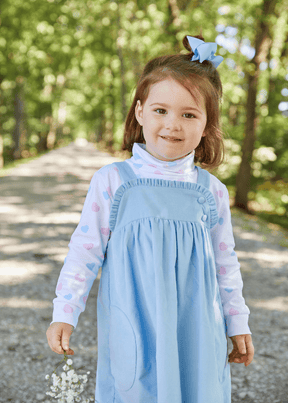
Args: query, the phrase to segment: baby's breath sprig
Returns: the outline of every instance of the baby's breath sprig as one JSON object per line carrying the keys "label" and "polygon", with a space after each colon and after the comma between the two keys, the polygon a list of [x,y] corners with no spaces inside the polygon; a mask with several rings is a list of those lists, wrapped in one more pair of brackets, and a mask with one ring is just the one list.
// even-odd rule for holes
{"label": "baby's breath sprig", "polygon": [[[57,399],[58,403],[69,403],[80,402],[85,403],[94,402],[94,398],[83,400],[79,396],[84,390],[84,386],[88,380],[89,371],[84,375],[77,375],[72,365],[73,363],[72,359],[68,359],[66,351],[64,349],[64,357],[62,361],[57,365],[51,375],[46,375],[44,378],[53,384],[49,387],[51,391],[46,392],[46,396],[47,395],[55,399]],[[57,375],[56,370],[64,361],[65,363],[62,369],[66,372],[62,372],[60,376]]]}

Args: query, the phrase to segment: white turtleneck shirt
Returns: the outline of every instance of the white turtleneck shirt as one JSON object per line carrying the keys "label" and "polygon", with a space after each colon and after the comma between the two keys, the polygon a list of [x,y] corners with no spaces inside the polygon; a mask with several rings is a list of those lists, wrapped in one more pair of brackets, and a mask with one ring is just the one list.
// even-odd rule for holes
{"label": "white turtleneck shirt", "polygon": [[[89,292],[103,262],[110,234],[109,223],[110,211],[116,191],[122,184],[118,169],[110,163],[98,170],[93,177],[85,201],[79,224],[73,234],[69,246],[69,251],[61,270],[56,289],[57,298],[54,299],[53,322],[62,322],[70,324],[76,327],[80,313],[84,311]],[[234,250],[235,246],[231,220],[228,192],[226,186],[210,173],[210,191],[215,199],[219,218],[218,222],[211,230],[211,238],[214,251],[216,267],[216,274],[219,287],[228,336],[244,334],[251,334],[248,324],[248,320],[250,312],[242,295],[243,283],[240,270],[240,265]],[[194,164],[194,152],[181,159],[171,162],[159,160],[146,151],[146,144],[134,143],[132,151],[133,155],[127,162],[138,178],[154,178],[177,181],[196,183],[198,174]]]}

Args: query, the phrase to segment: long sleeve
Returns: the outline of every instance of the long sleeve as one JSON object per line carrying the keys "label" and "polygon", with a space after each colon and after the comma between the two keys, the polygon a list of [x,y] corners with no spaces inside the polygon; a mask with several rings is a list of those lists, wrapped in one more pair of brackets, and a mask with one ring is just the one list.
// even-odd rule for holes
{"label": "long sleeve", "polygon": [[231,220],[231,215],[229,203],[229,196],[227,188],[219,180],[215,180],[212,191],[216,201],[219,217],[219,221],[211,231],[211,237],[215,256],[217,277],[227,329],[227,333],[229,337],[242,334],[251,334],[248,324],[248,320],[250,312],[249,308],[245,305],[245,301],[242,295],[243,283],[240,270],[240,265],[236,254],[234,250],[235,246]]}
{"label": "long sleeve", "polygon": [[[117,169],[111,164],[101,168],[93,177],[84,205],[80,221],[71,239],[69,246],[69,251],[59,277],[56,290],[57,297],[54,301],[53,322],[63,322],[68,323],[76,327],[80,313],[84,311],[87,298],[93,283],[103,262],[110,233],[109,224],[110,211],[115,192],[122,183]],[[240,270],[240,266],[234,249],[235,245],[231,221],[231,214],[229,204],[229,195],[226,187],[215,176],[211,175],[210,190],[214,196],[219,217],[219,221],[211,231],[212,246],[213,246],[216,264],[217,276],[228,336],[243,334],[251,334],[248,324],[248,320],[250,312],[242,295],[243,283]],[[135,143],[133,147],[133,157],[127,161],[137,177],[158,178],[197,183],[197,171],[193,165],[194,153],[178,161],[173,163],[158,160],[145,151],[145,145]]]}
{"label": "long sleeve", "polygon": [[94,174],[86,197],[79,223],[71,238],[69,245],[69,251],[61,270],[56,289],[57,298],[53,300],[54,305],[53,316],[53,322],[62,322],[70,324],[76,327],[80,313],[84,311],[87,298],[94,281],[103,262],[109,236],[109,219],[112,196],[109,181],[107,184],[107,166],[102,168]]}

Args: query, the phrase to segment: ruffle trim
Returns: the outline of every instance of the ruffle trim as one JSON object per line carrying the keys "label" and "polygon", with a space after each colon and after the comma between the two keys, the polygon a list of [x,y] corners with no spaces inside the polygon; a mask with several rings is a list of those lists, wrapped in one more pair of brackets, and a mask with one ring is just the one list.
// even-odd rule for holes
{"label": "ruffle trim", "polygon": [[210,229],[214,227],[218,222],[218,213],[216,203],[213,194],[207,188],[200,184],[196,183],[185,182],[177,181],[172,181],[164,179],[148,178],[140,178],[136,179],[133,179],[122,184],[117,190],[114,197],[110,212],[109,225],[110,230],[113,231],[115,227],[116,223],[119,205],[124,192],[133,187],[140,186],[170,187],[173,188],[193,190],[199,191],[204,196],[208,203],[210,208]]}

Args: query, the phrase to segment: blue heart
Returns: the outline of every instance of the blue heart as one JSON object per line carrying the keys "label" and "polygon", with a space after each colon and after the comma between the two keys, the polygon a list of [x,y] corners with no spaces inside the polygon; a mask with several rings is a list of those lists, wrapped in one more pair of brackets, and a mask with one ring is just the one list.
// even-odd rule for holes
{"label": "blue heart", "polygon": [[137,164],[133,163],[134,167],[138,169],[142,167],[144,165],[142,164]]}
{"label": "blue heart", "polygon": [[87,193],[89,193],[91,189],[91,187],[90,185]]}
{"label": "blue heart", "polygon": [[231,293],[233,290],[233,288],[225,288],[225,291],[229,293]]}
{"label": "blue heart", "polygon": [[81,230],[82,232],[87,233],[89,229],[89,226],[87,225],[83,226],[82,225]]}
{"label": "blue heart", "polygon": [[222,218],[219,219],[219,224],[222,225],[224,221],[224,219]]}
{"label": "blue heart", "polygon": [[103,195],[106,200],[110,199],[109,198],[109,196],[108,192],[104,191],[106,192],[103,192]]}
{"label": "blue heart", "polygon": [[95,266],[95,263],[87,263],[86,266],[89,270],[93,270]]}
{"label": "blue heart", "polygon": [[65,295],[64,298],[68,300],[70,300],[72,298],[72,294],[67,294],[69,295]]}
{"label": "blue heart", "polygon": [[231,254],[231,256],[235,256],[236,254],[234,250]]}
{"label": "blue heart", "polygon": [[133,156],[137,161],[137,159],[141,159],[140,155],[138,153],[134,153],[136,154],[133,154]]}
{"label": "blue heart", "polygon": [[174,166],[178,164],[175,162],[170,162],[169,161],[168,166]]}

